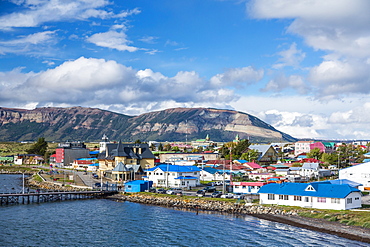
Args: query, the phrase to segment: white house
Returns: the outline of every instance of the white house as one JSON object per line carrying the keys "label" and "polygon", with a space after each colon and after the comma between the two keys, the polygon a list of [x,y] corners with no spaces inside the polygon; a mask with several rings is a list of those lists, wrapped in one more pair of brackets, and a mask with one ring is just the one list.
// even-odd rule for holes
{"label": "white house", "polygon": [[358,186],[360,190],[370,190],[370,162],[366,162],[368,163],[364,163],[342,169],[339,170],[339,179],[346,179],[362,184],[362,186]]}
{"label": "white house", "polygon": [[153,187],[167,187],[185,188],[194,187],[200,184],[200,169],[195,166],[182,166],[167,164],[164,164],[148,169],[147,172],[146,180],[153,181]]}
{"label": "white house", "polygon": [[323,209],[343,210],[357,208],[361,208],[361,198],[362,194],[361,191],[347,184],[333,184],[328,181],[323,182],[303,183],[293,183],[271,184],[264,185],[259,191],[261,204],[274,204],[281,205],[305,207]]}
{"label": "white house", "polygon": [[295,144],[295,148],[294,155],[297,156],[300,154],[305,153],[311,152],[310,151],[310,144],[314,143],[314,141],[297,141]]}
{"label": "white house", "polygon": [[264,181],[269,178],[275,176],[275,174],[273,173],[249,173],[248,175],[249,179],[261,181]]}
{"label": "white house", "polygon": [[257,194],[260,188],[268,183],[264,182],[231,182],[231,186],[233,187],[233,191],[234,193],[253,194]]}
{"label": "white house", "polygon": [[317,178],[319,175],[319,170],[321,169],[319,163],[304,163],[299,171],[299,175],[301,175],[303,177],[313,178]]}

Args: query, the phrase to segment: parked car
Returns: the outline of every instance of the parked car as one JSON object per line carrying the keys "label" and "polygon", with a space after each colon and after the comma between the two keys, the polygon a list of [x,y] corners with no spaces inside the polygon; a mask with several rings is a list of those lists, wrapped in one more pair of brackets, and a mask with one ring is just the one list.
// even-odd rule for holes
{"label": "parked car", "polygon": [[215,192],[216,190],[217,189],[213,186],[208,186],[203,189],[205,192]]}
{"label": "parked car", "polygon": [[156,189],[152,187],[150,187],[149,190],[145,190],[148,192],[150,192],[155,193],[156,191]]}
{"label": "parked car", "polygon": [[181,192],[182,195],[182,189],[180,188],[172,188],[168,190],[167,189],[166,193],[171,195],[175,195],[180,192]]}
{"label": "parked car", "polygon": [[196,192],[196,196],[201,197],[205,196],[205,191],[203,190],[199,190]]}
{"label": "parked car", "polygon": [[222,193],[221,191],[216,191],[212,193],[211,196],[213,198],[217,198],[221,197]]}
{"label": "parked car", "polygon": [[223,194],[222,193],[221,198],[230,198],[228,199],[234,198],[234,194],[230,193],[226,193],[228,194]]}
{"label": "parked car", "polygon": [[244,199],[245,195],[241,193],[235,193],[233,197],[235,199]]}
{"label": "parked car", "polygon": [[166,194],[166,190],[162,188],[160,188],[156,190],[156,193],[162,194]]}

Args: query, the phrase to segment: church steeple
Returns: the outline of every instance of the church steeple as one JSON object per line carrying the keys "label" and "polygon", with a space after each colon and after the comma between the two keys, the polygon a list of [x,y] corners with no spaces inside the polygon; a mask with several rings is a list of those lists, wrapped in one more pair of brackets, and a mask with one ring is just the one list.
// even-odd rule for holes
{"label": "church steeple", "polygon": [[100,142],[99,149],[99,153],[105,152],[106,150],[106,145],[109,143],[108,138],[105,134],[104,134],[102,138],[102,141]]}
{"label": "church steeple", "polygon": [[208,134],[207,135],[205,139],[206,141],[210,141],[210,138]]}

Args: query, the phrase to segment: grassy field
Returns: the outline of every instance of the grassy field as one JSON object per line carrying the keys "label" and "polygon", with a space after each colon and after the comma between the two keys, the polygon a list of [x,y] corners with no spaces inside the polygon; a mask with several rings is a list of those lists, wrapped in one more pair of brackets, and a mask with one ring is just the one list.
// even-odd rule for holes
{"label": "grassy field", "polygon": [[[27,153],[27,150],[31,148],[31,146],[35,143],[30,143],[10,142],[0,142],[0,156],[8,156],[12,155],[23,154]],[[48,143],[48,152],[53,152],[58,145],[58,143]]]}

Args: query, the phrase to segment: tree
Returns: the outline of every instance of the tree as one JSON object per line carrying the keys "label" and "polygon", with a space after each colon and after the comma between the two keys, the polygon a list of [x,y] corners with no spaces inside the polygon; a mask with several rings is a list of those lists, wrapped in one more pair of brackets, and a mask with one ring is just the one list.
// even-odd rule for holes
{"label": "tree", "polygon": [[313,158],[317,160],[320,160],[322,156],[323,152],[318,148],[315,148],[311,150],[309,151],[311,152],[307,153],[307,158]]}
{"label": "tree", "polygon": [[249,161],[247,162],[255,161],[257,160],[259,156],[259,152],[256,150],[251,149],[241,155],[240,158],[240,159],[245,160]]}
{"label": "tree", "polygon": [[230,157],[230,150],[231,148],[232,158],[234,159],[238,159],[242,154],[245,150],[247,150],[250,144],[248,140],[244,139],[237,143],[233,142],[229,142],[224,144],[221,148],[220,150],[221,154],[221,156],[225,158],[225,159],[229,159]]}
{"label": "tree", "polygon": [[158,147],[159,152],[160,151],[163,151],[163,146],[161,142]]}
{"label": "tree", "polygon": [[142,143],[140,139],[138,139],[133,143],[137,144],[141,144]]}
{"label": "tree", "polygon": [[166,151],[170,151],[171,149],[171,145],[168,143],[167,142],[164,146],[163,150]]}
{"label": "tree", "polygon": [[32,145],[30,149],[27,150],[27,153],[30,154],[36,154],[44,156],[46,152],[48,147],[48,143],[46,142],[44,137],[38,138],[38,141],[34,144]]}

